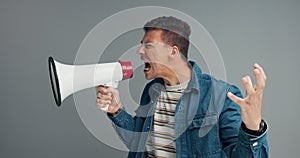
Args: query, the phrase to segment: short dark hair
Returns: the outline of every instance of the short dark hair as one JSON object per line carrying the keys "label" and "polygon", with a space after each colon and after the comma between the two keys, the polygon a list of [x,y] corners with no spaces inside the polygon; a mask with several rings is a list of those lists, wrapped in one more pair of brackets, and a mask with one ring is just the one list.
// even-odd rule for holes
{"label": "short dark hair", "polygon": [[189,44],[189,38],[191,31],[189,24],[181,20],[171,16],[168,17],[164,16],[163,17],[159,17],[152,20],[146,23],[143,28],[145,32],[146,33],[153,30],[162,30],[162,37],[161,37],[164,42],[169,45],[174,46],[174,45],[178,47],[183,56],[187,59],[188,50]]}

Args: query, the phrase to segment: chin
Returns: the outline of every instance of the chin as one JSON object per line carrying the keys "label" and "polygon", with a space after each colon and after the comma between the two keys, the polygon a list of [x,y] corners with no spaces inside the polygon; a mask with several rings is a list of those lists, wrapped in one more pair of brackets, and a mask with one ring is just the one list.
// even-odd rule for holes
{"label": "chin", "polygon": [[148,80],[154,79],[155,78],[147,75],[145,75],[145,79]]}
{"label": "chin", "polygon": [[157,78],[157,76],[153,74],[145,74],[145,79],[147,80],[151,80]]}

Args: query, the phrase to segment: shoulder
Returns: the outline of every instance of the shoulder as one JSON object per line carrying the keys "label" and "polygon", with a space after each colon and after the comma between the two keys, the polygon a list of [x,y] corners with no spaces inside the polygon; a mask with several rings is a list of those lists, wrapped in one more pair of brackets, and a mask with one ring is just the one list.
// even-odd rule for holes
{"label": "shoulder", "polygon": [[[213,90],[216,92],[223,93],[221,92],[225,93],[229,92],[229,91],[235,94],[236,93],[240,93],[240,91],[238,87],[229,83],[226,81],[215,78],[214,76],[210,74],[202,73],[202,71],[200,67],[193,61],[189,61],[190,66],[191,66],[193,71],[192,80],[194,86],[199,88],[202,91],[207,92],[211,90]],[[195,82],[198,82],[196,85]]]}
{"label": "shoulder", "polygon": [[222,80],[218,79],[213,76],[209,74],[200,74],[202,75],[198,75],[198,79],[200,87],[202,86],[207,87],[209,87],[216,90],[221,91],[222,89],[223,93],[225,90],[226,94],[228,92],[236,93],[240,93],[240,89],[237,86],[227,82],[227,81]]}

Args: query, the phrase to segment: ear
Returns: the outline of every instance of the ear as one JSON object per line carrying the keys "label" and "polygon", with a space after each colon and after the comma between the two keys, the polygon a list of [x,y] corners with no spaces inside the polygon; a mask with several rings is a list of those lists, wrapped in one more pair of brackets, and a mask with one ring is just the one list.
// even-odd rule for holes
{"label": "ear", "polygon": [[171,55],[173,58],[177,56],[178,54],[179,56],[180,51],[179,53],[179,48],[178,47],[174,45],[173,47],[172,45],[172,50]]}

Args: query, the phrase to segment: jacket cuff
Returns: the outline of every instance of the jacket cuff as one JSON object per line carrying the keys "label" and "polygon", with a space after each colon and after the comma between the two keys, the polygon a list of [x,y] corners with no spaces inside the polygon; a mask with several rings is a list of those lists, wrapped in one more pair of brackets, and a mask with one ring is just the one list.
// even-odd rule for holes
{"label": "jacket cuff", "polygon": [[125,108],[124,110],[124,106],[121,111],[117,114],[113,116],[108,114],[107,115],[108,117],[115,125],[120,126],[124,124],[126,120],[126,113],[127,115]]}
{"label": "jacket cuff", "polygon": [[261,121],[259,130],[252,130],[248,129],[244,123],[245,122],[242,122],[241,127],[244,132],[250,135],[259,136],[263,134],[267,129],[267,126],[264,120],[262,119]]}
{"label": "jacket cuff", "polygon": [[257,152],[262,146],[263,144],[266,140],[267,135],[268,127],[267,123],[265,123],[266,129],[262,134],[258,136],[247,133],[240,127],[239,142],[242,146],[247,148],[251,149],[253,153]]}

